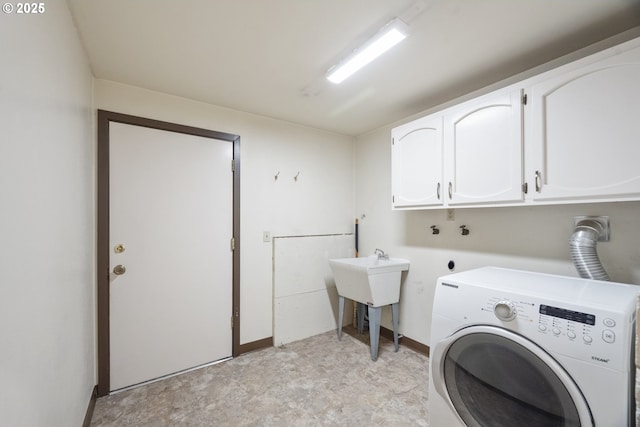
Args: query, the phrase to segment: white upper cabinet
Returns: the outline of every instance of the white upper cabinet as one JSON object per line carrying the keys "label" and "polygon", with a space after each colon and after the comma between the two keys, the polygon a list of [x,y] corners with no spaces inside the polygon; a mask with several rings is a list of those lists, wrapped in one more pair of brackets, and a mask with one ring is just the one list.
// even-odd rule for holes
{"label": "white upper cabinet", "polygon": [[392,134],[392,194],[393,206],[397,208],[423,207],[427,206],[442,205],[442,115],[434,115],[425,117],[393,129]]}
{"label": "white upper cabinet", "polygon": [[640,37],[490,93],[439,111],[426,117],[393,129],[392,168],[393,207],[398,208],[466,207],[576,203],[640,200]]}
{"label": "white upper cabinet", "polygon": [[528,199],[535,201],[554,201],[558,203],[581,201],[627,200],[640,198],[640,48],[629,43],[596,55],[584,65],[563,67],[546,74],[547,78],[527,89],[528,98],[525,139],[527,147],[526,180],[529,185]]}
{"label": "white upper cabinet", "polygon": [[392,179],[393,207],[406,208],[513,203],[523,201],[522,185],[523,179],[521,90],[509,88],[480,97],[452,108],[392,129]]}
{"label": "white upper cabinet", "polygon": [[446,111],[444,119],[444,160],[446,197],[448,206],[474,204],[499,204],[509,202],[521,202],[523,198],[522,186],[523,181],[522,106],[520,89],[507,88],[466,102]]}

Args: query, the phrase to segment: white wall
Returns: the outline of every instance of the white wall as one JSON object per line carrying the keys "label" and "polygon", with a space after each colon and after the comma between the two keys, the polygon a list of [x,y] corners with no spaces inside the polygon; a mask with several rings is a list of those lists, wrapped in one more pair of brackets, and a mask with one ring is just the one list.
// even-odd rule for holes
{"label": "white wall", "polygon": [[[413,211],[391,211],[391,163],[390,126],[358,138],[356,145],[356,217],[366,216],[360,220],[360,251],[362,255],[371,254],[375,248],[381,248],[394,257],[408,258],[412,263],[402,289],[400,308],[400,332],[408,337],[428,345],[430,337],[430,322],[436,278],[449,272],[447,264],[450,259],[455,261],[455,271],[462,271],[486,265],[490,265],[574,276],[578,276],[571,262],[568,242],[573,230],[573,215],[609,215],[611,224],[611,241],[598,244],[598,253],[612,280],[640,284],[640,202],[553,206],[467,209],[455,209],[455,221],[447,222],[445,210]],[[464,223],[470,230],[469,236],[462,236],[458,227]],[[437,236],[431,233],[430,225],[437,225],[441,231]],[[390,328],[390,313],[384,313],[383,323]]]}
{"label": "white wall", "polygon": [[46,2],[43,15],[1,14],[0,19],[0,133],[0,404],[0,424],[8,426],[78,426],[82,424],[95,381],[94,346],[94,149],[91,108],[91,73],[65,1]]}
{"label": "white wall", "polygon": [[[243,344],[272,336],[273,296],[272,269],[272,242],[263,242],[263,231],[269,231],[274,236],[352,233],[354,192],[353,175],[353,138],[317,130],[306,127],[108,81],[98,79],[93,83],[96,108],[241,135],[241,322],[240,339]],[[279,171],[278,180],[273,178]],[[298,180],[293,179],[299,173]]]}
{"label": "white wall", "polygon": [[[354,234],[332,235],[274,238],[274,345],[278,346],[336,329],[339,318],[339,300],[335,283],[328,259],[354,257]],[[350,303],[345,303],[343,325],[351,324],[353,307]]]}

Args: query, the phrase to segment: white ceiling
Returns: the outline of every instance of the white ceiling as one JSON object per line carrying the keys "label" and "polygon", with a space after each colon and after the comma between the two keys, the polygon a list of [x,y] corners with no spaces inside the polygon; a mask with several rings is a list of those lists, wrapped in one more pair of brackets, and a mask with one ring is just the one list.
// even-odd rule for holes
{"label": "white ceiling", "polygon": [[616,34],[640,24],[640,0],[423,0],[427,9],[409,22],[411,34],[405,41],[363,70],[340,85],[333,85],[324,79],[325,72],[363,39],[373,34],[389,20],[406,12],[416,0],[67,0],[97,78],[111,80],[226,107],[350,135],[357,135],[404,118]]}

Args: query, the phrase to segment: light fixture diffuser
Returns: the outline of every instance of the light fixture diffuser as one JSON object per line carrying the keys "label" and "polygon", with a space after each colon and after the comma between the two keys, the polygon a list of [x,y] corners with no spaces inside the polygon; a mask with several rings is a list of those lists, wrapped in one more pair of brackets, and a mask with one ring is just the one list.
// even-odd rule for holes
{"label": "light fixture diffuser", "polygon": [[352,55],[337,65],[331,68],[326,76],[328,80],[336,84],[340,83],[407,37],[408,34],[407,27],[401,20],[396,18],[383,27],[378,33],[368,40],[360,47],[356,49]]}

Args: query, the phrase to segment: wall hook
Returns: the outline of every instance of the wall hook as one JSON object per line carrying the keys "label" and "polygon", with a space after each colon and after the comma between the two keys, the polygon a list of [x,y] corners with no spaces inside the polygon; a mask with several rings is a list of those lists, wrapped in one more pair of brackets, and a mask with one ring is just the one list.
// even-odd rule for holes
{"label": "wall hook", "polygon": [[440,233],[440,231],[437,227],[436,225],[432,225],[430,228],[432,229],[432,234],[436,235]]}
{"label": "wall hook", "polygon": [[279,170],[275,175],[274,178],[274,180],[278,180],[278,179],[280,172]]}
{"label": "wall hook", "polygon": [[464,236],[469,235],[470,231],[470,230],[466,228],[466,225],[461,225],[460,227],[462,231],[461,232],[462,235]]}
{"label": "wall hook", "polygon": [[295,175],[294,180],[297,181],[300,174],[300,171],[297,171],[299,172]]}

